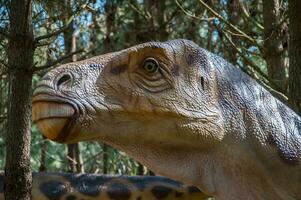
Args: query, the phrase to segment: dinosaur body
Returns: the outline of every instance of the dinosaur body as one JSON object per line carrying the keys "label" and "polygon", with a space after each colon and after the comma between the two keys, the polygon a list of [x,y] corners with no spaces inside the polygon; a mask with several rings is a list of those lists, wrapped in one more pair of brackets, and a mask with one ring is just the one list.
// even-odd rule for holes
{"label": "dinosaur body", "polygon": [[[208,198],[196,188],[192,187],[184,186],[180,183],[163,177],[145,176],[132,177],[130,176],[107,176],[91,174],[54,173],[34,173],[33,176],[32,200],[101,200],[162,200],[160,199],[169,200],[200,200]],[[0,174],[0,200],[4,200],[3,189],[3,174]]]}
{"label": "dinosaur body", "polygon": [[122,51],[103,55],[82,61],[63,65],[47,73],[34,92],[33,107],[33,118],[45,136],[55,141],[69,143],[86,140],[101,140],[125,152],[159,174],[196,186],[206,193],[220,199],[301,199],[301,118],[274,97],[254,80],[218,56],[208,52],[188,40],[175,40],[163,43],[154,42],[138,45]]}

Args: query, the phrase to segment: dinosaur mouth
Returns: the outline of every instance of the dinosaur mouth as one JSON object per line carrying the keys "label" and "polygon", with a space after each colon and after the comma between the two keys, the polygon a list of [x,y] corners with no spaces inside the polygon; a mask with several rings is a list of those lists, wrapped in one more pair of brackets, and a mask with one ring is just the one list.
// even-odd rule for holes
{"label": "dinosaur mouth", "polygon": [[64,142],[70,133],[72,127],[72,123],[75,113],[75,109],[70,104],[59,102],[55,102],[43,100],[44,101],[38,100],[37,101],[38,97],[34,97],[33,102],[32,114],[32,118],[33,122],[37,124],[43,135],[49,139],[59,142]]}

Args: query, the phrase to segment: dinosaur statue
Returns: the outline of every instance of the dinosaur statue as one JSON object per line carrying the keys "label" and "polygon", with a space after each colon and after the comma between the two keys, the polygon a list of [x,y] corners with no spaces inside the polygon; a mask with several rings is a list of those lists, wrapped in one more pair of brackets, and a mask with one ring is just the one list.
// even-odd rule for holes
{"label": "dinosaur statue", "polygon": [[234,200],[239,199],[262,199],[266,200],[291,199],[301,199],[301,118],[285,105],[272,96],[268,91],[247,75],[220,57],[205,50],[188,40],[175,40],[166,42],[152,42],[138,45],[118,52],[110,53],[85,60],[66,64],[48,72],[38,84],[34,92],[33,105],[33,120],[48,139],[63,143],[70,143],[89,140],[99,140],[125,152],[158,174],[198,187],[201,191],[218,199]]}
{"label": "dinosaur statue", "polygon": [[[200,200],[205,199],[208,197],[194,187],[183,186],[181,183],[162,177],[148,176],[139,176],[135,177],[127,176],[106,176],[91,174],[58,173],[57,173],[34,173],[33,176],[32,200],[110,200],[178,200]],[[3,187],[3,173],[0,173],[0,200],[4,200]]]}

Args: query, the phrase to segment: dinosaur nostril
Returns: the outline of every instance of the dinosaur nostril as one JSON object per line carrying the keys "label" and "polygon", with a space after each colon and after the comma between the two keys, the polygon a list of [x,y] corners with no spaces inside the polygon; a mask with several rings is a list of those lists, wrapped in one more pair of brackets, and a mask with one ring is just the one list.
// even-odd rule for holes
{"label": "dinosaur nostril", "polygon": [[71,76],[68,74],[63,74],[65,75],[61,76],[57,82],[57,86],[59,86],[64,83],[70,80],[71,80]]}

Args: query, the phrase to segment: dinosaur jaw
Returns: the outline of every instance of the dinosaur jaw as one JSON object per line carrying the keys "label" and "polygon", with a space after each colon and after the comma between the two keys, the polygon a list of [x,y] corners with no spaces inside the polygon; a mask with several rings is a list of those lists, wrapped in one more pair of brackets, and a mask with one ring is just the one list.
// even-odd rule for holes
{"label": "dinosaur jaw", "polygon": [[37,124],[43,135],[49,139],[54,140],[59,142],[63,142],[68,136],[72,127],[72,116],[74,116],[75,112],[74,108],[70,105],[65,103],[52,102],[42,101],[33,102],[33,107],[32,112],[33,114],[32,118],[33,122]]}

